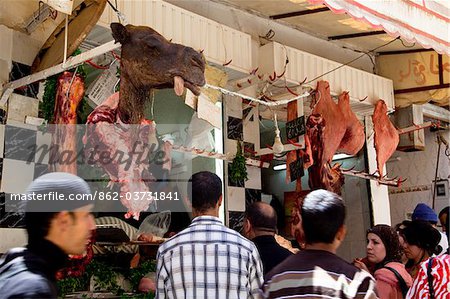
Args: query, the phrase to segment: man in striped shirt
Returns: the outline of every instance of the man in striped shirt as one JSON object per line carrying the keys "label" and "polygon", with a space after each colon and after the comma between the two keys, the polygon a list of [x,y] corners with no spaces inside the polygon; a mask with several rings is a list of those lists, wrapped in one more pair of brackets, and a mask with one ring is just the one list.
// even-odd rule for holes
{"label": "man in striped shirt", "polygon": [[218,176],[210,172],[200,172],[192,175],[192,194],[191,198],[192,210],[194,218],[191,225],[160,246],[157,256],[157,298],[252,298],[256,296],[263,281],[262,266],[259,254],[254,244],[236,232],[223,225],[218,217],[219,208],[222,202],[222,183]]}
{"label": "man in striped shirt", "polygon": [[264,298],[358,298],[377,298],[375,291],[375,280],[368,272],[362,271],[335,255],[346,234],[345,221],[345,207],[341,198],[334,193],[324,190],[316,190],[306,196],[301,209],[301,221],[306,243],[305,249],[285,260],[266,275],[262,293]]}

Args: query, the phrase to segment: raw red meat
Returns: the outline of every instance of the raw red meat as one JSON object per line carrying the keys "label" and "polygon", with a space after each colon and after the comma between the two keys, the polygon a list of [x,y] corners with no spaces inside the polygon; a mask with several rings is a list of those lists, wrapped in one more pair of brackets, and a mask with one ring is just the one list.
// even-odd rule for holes
{"label": "raw red meat", "polygon": [[69,172],[67,173],[77,174],[77,165],[76,161],[77,151],[76,127],[77,119],[77,108],[84,95],[85,90],[83,78],[77,74],[75,75],[71,72],[65,72],[58,77],[54,114],[54,126],[49,127],[52,129],[52,146],[50,152],[50,157],[49,166],[52,171]]}
{"label": "raw red meat", "polygon": [[310,143],[313,163],[308,169],[309,173],[309,185],[312,190],[319,189],[326,189],[340,194],[340,189],[343,183],[343,177],[339,170],[339,166],[331,167],[332,158],[339,147],[347,129],[346,121],[342,116],[339,106],[331,99],[329,84],[325,81],[318,81],[315,103],[313,110],[306,123],[306,133]]}
{"label": "raw red meat", "polygon": [[[114,40],[122,44],[121,54],[120,85],[120,94],[115,94],[94,110],[88,118],[88,124],[96,124],[87,128],[85,140],[88,149],[98,148],[108,153],[120,152],[125,154],[122,160],[126,160],[130,163],[119,163],[118,158],[108,163],[100,164],[109,175],[112,181],[119,183],[122,196],[121,201],[128,210],[126,217],[138,218],[141,211],[147,210],[152,200],[148,196],[143,200],[127,200],[127,196],[133,198],[137,194],[144,194],[150,190],[154,178],[150,171],[150,161],[141,158],[147,156],[156,139],[155,123],[149,120],[144,119],[144,106],[151,98],[151,89],[156,88],[164,88],[173,87],[176,95],[182,95],[186,86],[197,96],[200,92],[200,87],[205,84],[204,72],[205,68],[205,62],[201,54],[189,47],[169,42],[157,32],[149,27],[128,25],[124,26],[118,23],[112,23],[111,27]],[[166,161],[164,165],[165,170],[170,168],[170,162]],[[166,145],[166,154],[170,154],[170,147]],[[165,155],[165,159],[171,159]]]}
{"label": "raw red meat", "polygon": [[345,134],[348,126],[342,114],[340,107],[333,100],[330,93],[329,83],[325,81],[319,81],[317,85],[316,104],[311,114],[314,117],[320,116],[324,120],[326,125],[322,125],[323,129],[323,139],[326,143],[322,150],[323,152],[321,160],[317,161],[320,164],[324,164],[332,161],[332,158],[338,149]]}
{"label": "raw red meat", "polygon": [[315,101],[313,103],[315,105],[307,122],[307,133],[305,137],[311,144],[311,148],[313,165],[309,169],[309,184],[311,189],[316,189],[323,188],[339,194],[341,187],[344,182],[343,176],[340,170],[340,165],[336,164],[331,166],[333,155],[337,152],[353,155],[357,154],[364,144],[365,140],[364,128],[351,109],[350,104],[350,100],[348,92],[344,92],[339,96],[338,105],[334,102],[331,96],[328,82],[324,81],[319,81],[317,85]]}
{"label": "raw red meat", "polygon": [[337,150],[338,152],[343,153],[350,155],[354,155],[358,153],[364,145],[365,141],[365,135],[363,126],[354,113],[351,109],[350,104],[350,98],[348,92],[343,92],[339,97],[338,101],[338,105],[340,109],[342,118],[346,126],[346,130],[344,135]]}
{"label": "raw red meat", "polygon": [[151,191],[150,184],[155,180],[149,170],[150,164],[150,160],[144,157],[148,157],[152,149],[156,150],[157,144],[149,144],[149,140],[153,139],[156,134],[156,130],[154,122],[146,120],[142,120],[141,124],[132,125],[123,123],[117,115],[118,104],[119,100],[119,93],[115,93],[89,115],[87,122],[87,130],[84,140],[87,157],[94,161],[106,171],[110,177],[111,184],[115,183],[119,184],[121,196],[120,199],[123,205],[127,208],[128,212],[125,216],[126,218],[133,217],[138,219],[140,212],[147,210],[154,199],[145,192]]}
{"label": "raw red meat", "polygon": [[398,145],[399,141],[399,135],[398,131],[394,126],[390,120],[387,114],[387,106],[385,102],[380,99],[376,104],[372,117],[374,132],[374,144],[376,152],[377,170],[381,178],[383,175],[383,169],[386,162],[391,156],[395,151]]}

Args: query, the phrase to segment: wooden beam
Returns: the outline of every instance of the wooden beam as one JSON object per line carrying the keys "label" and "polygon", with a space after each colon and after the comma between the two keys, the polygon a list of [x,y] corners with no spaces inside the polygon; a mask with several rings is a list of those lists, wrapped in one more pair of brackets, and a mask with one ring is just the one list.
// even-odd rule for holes
{"label": "wooden beam", "polygon": [[72,57],[68,58],[65,64],[61,63],[52,67],[43,70],[36,73],[11,82],[7,83],[3,86],[3,94],[0,89],[0,94],[2,94],[0,101],[0,106],[5,105],[9,97],[12,93],[14,89],[24,86],[60,73],[66,70],[71,69],[83,63],[88,60],[113,50],[120,48],[121,46],[118,42],[117,45],[114,41],[110,41],[98,47],[88,51]]}
{"label": "wooden beam", "polygon": [[449,88],[450,87],[450,83],[445,83],[447,84],[442,84],[427,86],[411,88],[406,89],[394,90],[394,94],[400,94],[414,92],[426,91],[431,90],[438,89]]}
{"label": "wooden beam", "polygon": [[281,14],[269,16],[269,18],[276,20],[277,19],[281,19],[293,17],[306,15],[318,13],[323,12],[330,11],[327,7],[323,7],[321,8],[313,9],[309,10],[305,10],[292,12]]}
{"label": "wooden beam", "polygon": [[408,49],[410,50],[406,50],[390,51],[378,52],[378,55],[389,55],[402,54],[413,53],[426,52],[435,51],[432,49]]}
{"label": "wooden beam", "polygon": [[439,83],[440,85],[444,84],[444,80],[443,73],[444,73],[443,66],[443,59],[441,54],[438,54],[438,60],[439,76]]}
{"label": "wooden beam", "polygon": [[361,37],[377,35],[387,34],[386,32],[381,30],[382,31],[376,31],[362,32],[349,34],[332,36],[328,37],[329,40],[335,40],[348,39]]}

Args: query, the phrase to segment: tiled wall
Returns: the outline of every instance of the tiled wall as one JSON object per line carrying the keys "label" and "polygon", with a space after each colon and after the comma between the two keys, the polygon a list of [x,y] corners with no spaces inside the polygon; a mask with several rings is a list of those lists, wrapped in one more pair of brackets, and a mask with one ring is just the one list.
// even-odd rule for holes
{"label": "tiled wall", "polygon": [[[242,99],[234,97],[226,97],[224,102],[225,108],[225,133],[224,152],[235,156],[237,148],[237,139],[240,138],[244,141],[244,147],[251,151],[256,148],[259,148],[259,122],[257,112],[251,106],[242,103]],[[256,201],[261,201],[261,170],[260,168],[247,165],[248,181],[232,182],[227,175],[225,179],[226,189],[228,216],[228,225],[235,230],[240,231],[242,227],[243,218],[245,210],[250,204]],[[246,152],[245,155],[251,157],[252,153]],[[230,168],[226,165],[226,172]]]}
{"label": "tiled wall", "polygon": [[[394,225],[405,219],[407,213],[411,213],[416,205],[422,202],[432,206],[432,201],[433,187],[432,182],[434,179],[436,167],[438,145],[436,141],[436,134],[425,129],[425,150],[414,152],[400,152],[398,151],[393,154],[393,158],[387,163],[387,170],[390,177],[399,176],[409,179],[400,188],[390,188],[390,203],[392,223]],[[450,160],[444,153],[445,149],[445,145],[441,145],[441,149],[438,176],[443,179],[450,179]],[[440,210],[445,204],[449,206],[449,199],[436,202],[436,211],[438,214]],[[402,193],[392,193],[401,190],[406,190],[415,187],[424,191],[414,191]],[[440,131],[445,139],[450,141],[450,131]]]}

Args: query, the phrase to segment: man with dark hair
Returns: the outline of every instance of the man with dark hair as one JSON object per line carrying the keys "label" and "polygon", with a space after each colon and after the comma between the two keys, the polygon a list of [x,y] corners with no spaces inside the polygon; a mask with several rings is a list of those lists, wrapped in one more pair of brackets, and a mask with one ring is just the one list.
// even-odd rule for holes
{"label": "man with dark hair", "polygon": [[[95,228],[95,223],[91,213],[93,204],[85,200],[69,200],[76,196],[90,196],[91,192],[87,183],[79,177],[68,173],[54,172],[42,176],[33,181],[28,188],[25,194],[29,199],[26,206],[25,221],[28,238],[28,244],[26,248],[13,248],[0,261],[0,298],[57,298],[56,279],[56,272],[63,267],[67,261],[69,254],[79,255],[84,253],[92,233]],[[68,200],[47,201],[41,199],[56,196],[63,197]],[[38,199],[40,196],[41,200],[33,200],[32,198]]]}
{"label": "man with dark hair", "polygon": [[218,218],[219,214],[219,208],[222,202],[222,183],[219,177],[213,173],[204,171],[194,174],[190,180],[192,184],[191,200],[193,219],[191,225],[161,245],[158,250],[157,259],[157,287],[156,298],[252,298],[257,295],[263,279],[261,261],[255,245],[235,231],[224,226]]}
{"label": "man with dark hair", "polygon": [[262,291],[265,298],[292,297],[317,298],[321,297],[332,298],[377,298],[375,291],[375,279],[368,273],[358,269],[335,255],[336,251],[341,244],[346,234],[345,222],[345,207],[341,198],[334,193],[324,190],[317,190],[308,194],[304,200],[300,213],[306,243],[305,249],[295,255],[288,258],[266,275]]}
{"label": "man with dark hair", "polygon": [[442,230],[445,234],[449,229],[447,222],[450,210],[450,206],[446,206],[448,207],[443,208],[440,212],[438,216],[440,222],[442,227]]}
{"label": "man with dark hair", "polygon": [[262,202],[255,202],[246,210],[243,228],[243,235],[254,242],[260,254],[263,266],[264,274],[268,273],[272,268],[280,263],[292,254],[289,250],[279,245],[274,237],[277,230],[277,216],[274,209],[269,204]]}

